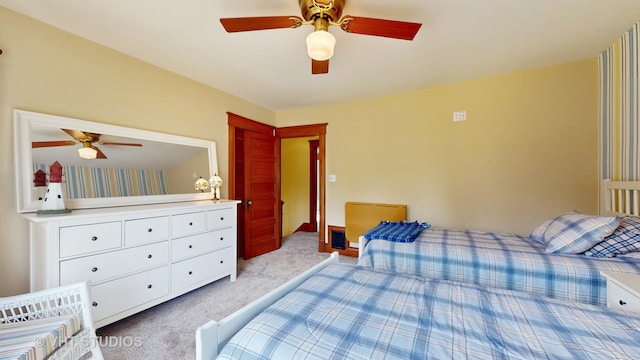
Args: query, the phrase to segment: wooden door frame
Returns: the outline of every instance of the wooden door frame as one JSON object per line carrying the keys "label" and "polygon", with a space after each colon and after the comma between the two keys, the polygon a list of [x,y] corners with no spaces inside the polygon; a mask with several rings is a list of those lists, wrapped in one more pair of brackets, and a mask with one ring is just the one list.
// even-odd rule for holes
{"label": "wooden door frame", "polygon": [[310,213],[309,224],[313,231],[318,231],[319,227],[318,221],[316,219],[316,214],[318,207],[318,196],[319,198],[318,189],[319,184],[318,169],[318,158],[319,140],[309,140],[310,158],[310,167],[309,171],[310,175],[309,204],[310,204],[309,215]]}
{"label": "wooden door frame", "polygon": [[[326,130],[327,123],[316,124],[295,126],[278,128],[275,129],[276,141],[276,183],[277,181],[276,191],[278,206],[281,207],[281,191],[280,187],[281,181],[281,140],[285,138],[292,138],[318,136],[319,146],[318,156],[319,166],[319,192],[320,220],[318,228],[319,235],[318,244],[318,250],[321,252],[326,252],[325,242],[326,208],[325,210],[326,198],[326,186],[325,182],[326,174],[325,156]],[[279,219],[281,227],[281,215]],[[280,214],[283,211],[280,208]]]}

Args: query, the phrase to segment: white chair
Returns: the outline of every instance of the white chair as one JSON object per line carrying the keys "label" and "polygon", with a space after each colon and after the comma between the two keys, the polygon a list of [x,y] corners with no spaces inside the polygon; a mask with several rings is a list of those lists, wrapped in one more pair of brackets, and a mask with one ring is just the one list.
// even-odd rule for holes
{"label": "white chair", "polygon": [[103,356],[101,352],[92,319],[87,284],[87,282],[75,284],[8,297],[0,298],[0,359],[4,353],[10,353],[24,351],[29,354],[29,359],[45,358],[50,359],[93,359],[102,360]]}

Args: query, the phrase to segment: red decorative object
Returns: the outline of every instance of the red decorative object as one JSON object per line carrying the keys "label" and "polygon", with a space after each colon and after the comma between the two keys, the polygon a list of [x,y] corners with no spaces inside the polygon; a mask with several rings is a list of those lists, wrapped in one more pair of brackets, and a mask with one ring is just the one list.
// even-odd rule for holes
{"label": "red decorative object", "polygon": [[50,165],[50,170],[49,179],[50,183],[61,183],[62,179],[62,165],[57,161],[54,162],[54,163]]}
{"label": "red decorative object", "polygon": [[42,187],[46,186],[46,174],[43,170],[39,169],[38,171],[34,173],[34,180],[33,180],[35,188],[36,187]]}
{"label": "red decorative object", "polygon": [[66,208],[64,201],[61,181],[62,183],[62,165],[56,160],[49,168],[49,181],[43,201],[41,209],[37,211],[37,214],[41,214],[45,215],[50,214],[57,214],[70,212],[71,210]]}

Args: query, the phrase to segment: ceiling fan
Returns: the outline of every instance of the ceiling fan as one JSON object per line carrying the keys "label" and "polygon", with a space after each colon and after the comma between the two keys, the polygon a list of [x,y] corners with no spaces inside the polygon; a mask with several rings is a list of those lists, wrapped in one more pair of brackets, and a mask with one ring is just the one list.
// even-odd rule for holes
{"label": "ceiling fan", "polygon": [[422,25],[417,23],[352,16],[348,15],[341,17],[346,0],[299,0],[302,16],[277,16],[255,17],[225,18],[219,19],[227,32],[235,32],[287,28],[297,28],[303,25],[314,25],[314,31],[306,38],[308,53],[312,60],[312,74],[321,74],[328,73],[329,60],[332,56],[335,43],[335,38],[327,31],[330,25],[338,26],[347,33],[369,35],[407,40],[412,40]]}
{"label": "ceiling fan", "polygon": [[142,147],[142,144],[134,143],[108,142],[101,142],[100,140],[101,134],[80,131],[78,130],[60,129],[76,140],[45,141],[36,141],[32,142],[32,148],[52,147],[59,146],[69,146],[81,143],[82,147],[78,149],[79,157],[86,159],[106,159],[106,156],[100,149],[93,145],[95,143],[102,145],[112,145],[127,146]]}

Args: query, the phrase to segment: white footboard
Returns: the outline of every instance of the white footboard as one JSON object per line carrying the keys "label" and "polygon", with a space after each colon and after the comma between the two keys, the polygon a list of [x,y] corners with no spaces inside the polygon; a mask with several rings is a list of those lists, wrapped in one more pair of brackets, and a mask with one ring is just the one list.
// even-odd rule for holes
{"label": "white footboard", "polygon": [[328,265],[339,261],[339,256],[337,252],[334,252],[325,260],[304,272],[237,311],[219,321],[212,320],[196,329],[196,360],[213,360],[222,348],[236,332],[262,311],[289,292],[312,275],[320,271]]}

